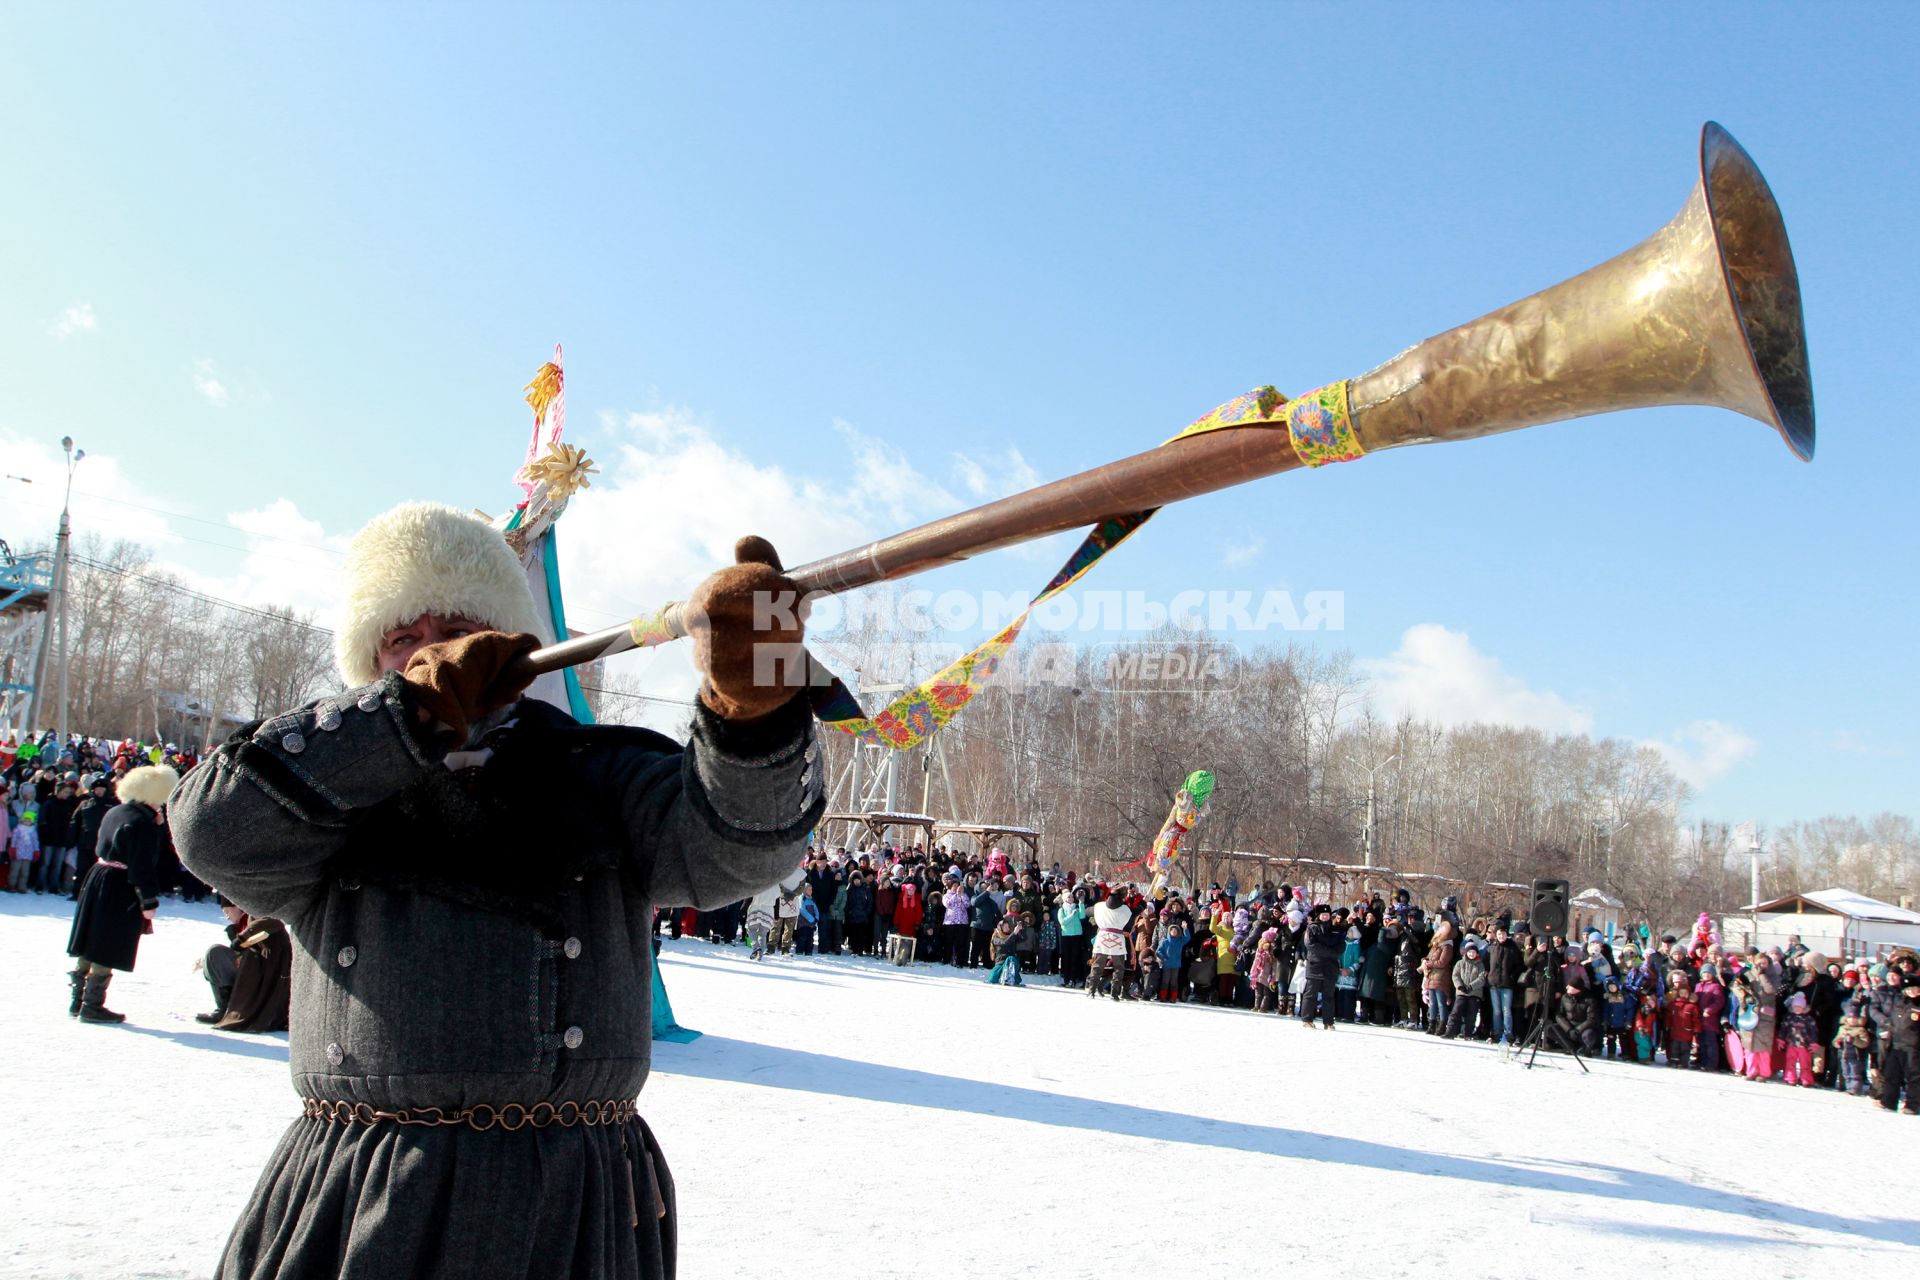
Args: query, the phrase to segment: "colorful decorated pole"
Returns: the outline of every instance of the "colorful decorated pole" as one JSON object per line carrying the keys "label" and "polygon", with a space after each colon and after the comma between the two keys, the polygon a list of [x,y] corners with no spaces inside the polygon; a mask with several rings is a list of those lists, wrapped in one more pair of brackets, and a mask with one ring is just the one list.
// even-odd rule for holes
{"label": "colorful decorated pole", "polygon": [[1176,797],[1166,820],[1154,841],[1146,866],[1152,877],[1150,894],[1164,888],[1179,857],[1185,838],[1202,816],[1215,786],[1214,774],[1205,770],[1196,770],[1188,775]]}
{"label": "colorful decorated pole", "polygon": [[[531,439],[515,480],[524,497],[499,523],[508,542],[520,557],[537,610],[557,641],[568,639],[554,528],[574,493],[589,487],[596,468],[581,449],[561,442],[565,421],[565,381],[562,348],[557,344],[551,361],[544,364],[524,390],[534,419]],[[580,685],[575,667],[540,674],[527,693],[557,706],[582,723],[592,723],[594,718]],[[678,1025],[657,962],[652,969],[652,1032],[654,1040],[685,1043],[702,1034]]]}

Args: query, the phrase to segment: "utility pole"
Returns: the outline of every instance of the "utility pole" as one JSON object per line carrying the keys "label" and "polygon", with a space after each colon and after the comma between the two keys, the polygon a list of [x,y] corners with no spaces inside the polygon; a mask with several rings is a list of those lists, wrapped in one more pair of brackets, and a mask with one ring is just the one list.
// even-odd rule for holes
{"label": "utility pole", "polygon": [[[1398,758],[1396,753],[1367,770],[1368,776],[1364,845],[1364,867],[1372,868],[1375,862],[1376,840],[1375,818],[1376,810],[1375,774]],[[1349,757],[1349,762],[1360,766]]]}

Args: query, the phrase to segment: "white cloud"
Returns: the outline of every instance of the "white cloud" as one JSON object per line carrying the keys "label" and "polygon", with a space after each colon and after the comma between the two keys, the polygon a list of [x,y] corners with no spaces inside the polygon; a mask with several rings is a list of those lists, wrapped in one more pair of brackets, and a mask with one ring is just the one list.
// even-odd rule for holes
{"label": "white cloud", "polygon": [[845,488],[852,499],[861,505],[882,512],[894,523],[903,527],[953,512],[966,505],[943,486],[920,472],[897,447],[879,438],[864,433],[845,421],[835,420],[834,427],[853,453],[854,471]]}
{"label": "white cloud", "polygon": [[[874,487],[885,477],[900,485],[917,483],[918,474],[898,451],[841,423],[836,425],[854,453],[859,480],[822,482],[754,461],[720,441],[684,410],[603,416],[603,428],[615,442],[591,488],[574,498],[557,531],[570,626],[579,631],[599,630],[688,595],[704,575],[732,560],[735,539],[750,532],[768,537],[790,566],[870,540],[881,520],[912,501],[913,493]],[[639,679],[644,692],[687,698],[695,687],[688,645],[678,644],[610,660],[613,670]]]}
{"label": "white cloud", "polygon": [[1243,567],[1253,562],[1264,548],[1265,540],[1256,535],[1241,541],[1228,544],[1223,551],[1221,558],[1224,565],[1231,567]]}
{"label": "white cloud", "polygon": [[212,405],[217,408],[227,407],[232,398],[231,392],[215,375],[214,362],[210,359],[199,359],[193,365],[193,380],[196,391]]}
{"label": "white cloud", "polygon": [[97,327],[97,318],[90,302],[81,301],[68,306],[47,326],[47,332],[55,338],[64,340],[77,334],[92,333]]}
{"label": "white cloud", "polygon": [[1017,448],[1010,447],[998,456],[990,455],[982,460],[958,451],[952,455],[954,470],[970,495],[978,500],[992,500],[1034,487],[1041,482],[1038,475]]}
{"label": "white cloud", "polygon": [[1756,750],[1758,744],[1753,738],[1718,720],[1703,719],[1690,722],[1664,740],[1650,740],[1642,744],[1659,752],[1677,776],[1698,791],[1724,776]]}
{"label": "white cloud", "polygon": [[1396,652],[1385,658],[1359,660],[1356,665],[1369,680],[1371,698],[1381,715],[1390,720],[1406,714],[1445,725],[1485,722],[1531,727],[1554,733],[1585,733],[1593,728],[1593,714],[1550,691],[1531,689],[1524,680],[1505,671],[1498,660],[1475,649],[1467,634],[1428,622],[1408,628]]}

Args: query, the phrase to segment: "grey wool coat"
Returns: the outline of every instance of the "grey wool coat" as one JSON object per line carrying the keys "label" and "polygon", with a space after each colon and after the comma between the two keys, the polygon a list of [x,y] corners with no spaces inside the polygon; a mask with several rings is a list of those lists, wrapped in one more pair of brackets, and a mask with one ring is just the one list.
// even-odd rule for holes
{"label": "grey wool coat", "polygon": [[[686,747],[641,729],[583,726],[543,703],[523,700],[485,742],[490,756],[455,770],[417,734],[408,685],[392,674],[376,684],[319,701],[240,733],[184,779],[169,806],[181,861],[253,915],[283,919],[294,938],[290,1043],[292,1082],[302,1097],[390,1110],[633,1100],[649,1073],[651,1021],[651,915],[654,904],[716,907],[750,895],[790,873],[823,806],[818,753],[803,699],[745,730],[699,709]],[[654,1277],[674,1274],[673,1182],[645,1123],[476,1129],[299,1118],[282,1137],[227,1245],[220,1277]]]}

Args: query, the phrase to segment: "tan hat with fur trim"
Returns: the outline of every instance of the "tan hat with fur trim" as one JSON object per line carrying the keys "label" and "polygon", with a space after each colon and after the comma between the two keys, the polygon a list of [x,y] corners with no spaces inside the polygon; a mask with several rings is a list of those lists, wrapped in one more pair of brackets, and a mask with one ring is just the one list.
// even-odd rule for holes
{"label": "tan hat with fur trim", "polygon": [[426,614],[464,617],[504,632],[525,632],[546,640],[520,561],[497,530],[482,518],[442,503],[405,503],[375,518],[352,540],[344,573],[347,588],[342,620],[335,637],[336,664],[349,687],[363,686],[379,678],[379,645],[386,632]]}
{"label": "tan hat with fur trim", "polygon": [[178,783],[180,777],[173,768],[163,765],[147,765],[129,771],[116,785],[116,798],[123,803],[141,803],[157,809],[166,804]]}

